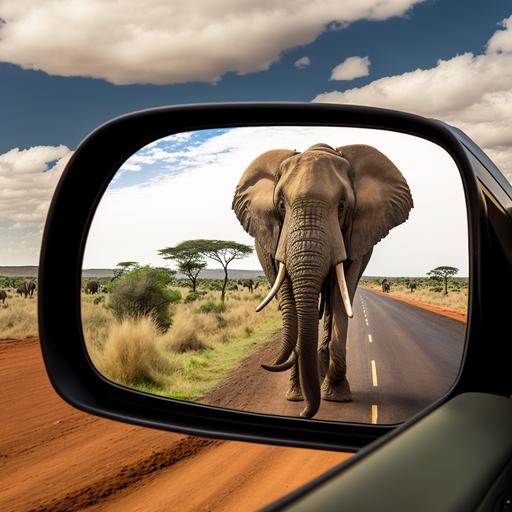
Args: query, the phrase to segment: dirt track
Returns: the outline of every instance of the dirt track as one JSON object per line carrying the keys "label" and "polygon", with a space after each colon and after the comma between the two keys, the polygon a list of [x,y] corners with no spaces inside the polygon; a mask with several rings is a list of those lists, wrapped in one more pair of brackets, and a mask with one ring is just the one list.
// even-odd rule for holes
{"label": "dirt track", "polygon": [[77,411],[58,398],[50,385],[44,370],[37,340],[11,342],[0,342],[0,471],[0,508],[3,512],[29,510],[44,511],[100,510],[139,511],[180,510],[255,510],[299,486],[347,458],[347,454],[203,439],[127,425],[91,416]]}

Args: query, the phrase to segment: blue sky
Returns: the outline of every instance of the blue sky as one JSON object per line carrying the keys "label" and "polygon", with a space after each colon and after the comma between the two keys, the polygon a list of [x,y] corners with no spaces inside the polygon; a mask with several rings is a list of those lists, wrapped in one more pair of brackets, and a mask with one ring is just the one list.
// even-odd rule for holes
{"label": "blue sky", "polygon": [[[0,233],[4,243],[0,251],[0,265],[37,263],[41,228],[52,191],[69,156],[83,138],[98,125],[115,116],[149,107],[187,103],[249,100],[326,101],[367,104],[401,109],[443,119],[464,129],[489,153],[506,175],[512,175],[510,147],[512,96],[512,27],[510,1],[401,0],[262,2],[209,2],[194,10],[189,3],[176,1],[164,12],[131,0],[121,13],[96,0],[63,3],[56,0],[25,2],[5,0],[0,8],[0,95]],[[345,80],[330,80],[333,69],[351,57],[368,58],[367,74]],[[299,69],[295,63],[306,56],[309,64]]]}
{"label": "blue sky", "polygon": [[[100,79],[51,76],[43,72],[26,70],[12,64],[0,63],[0,154],[14,147],[26,148],[31,146],[64,144],[74,149],[81,139],[99,124],[124,113],[156,106],[200,102],[214,102],[247,100],[310,101],[318,94],[333,89],[359,87],[381,77],[398,74],[418,68],[434,67],[438,59],[446,59],[465,52],[482,53],[486,43],[497,28],[497,23],[512,13],[512,7],[509,1],[489,0],[485,2],[446,0],[430,0],[414,6],[402,17],[395,17],[382,21],[357,21],[343,29],[323,32],[309,45],[285,50],[268,71],[250,73],[242,76],[228,71],[217,84],[192,82],[181,84],[155,85],[127,85],[117,86]],[[371,61],[370,75],[340,84],[329,81],[330,69],[351,55],[368,55]],[[311,65],[300,71],[292,65],[305,54],[311,59]]]}

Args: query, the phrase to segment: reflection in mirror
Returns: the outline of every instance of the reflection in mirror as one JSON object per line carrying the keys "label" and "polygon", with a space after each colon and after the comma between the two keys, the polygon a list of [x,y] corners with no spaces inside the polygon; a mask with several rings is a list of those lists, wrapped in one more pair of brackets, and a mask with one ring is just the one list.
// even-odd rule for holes
{"label": "reflection in mirror", "polygon": [[388,131],[350,128],[269,126],[206,130],[176,134],[151,143],[126,161],[110,184],[94,216],[84,256],[82,306],[84,337],[93,363],[106,378],[128,387],[172,398],[245,411],[349,422],[392,424],[403,421],[444,395],[455,382],[463,354],[468,290],[468,239],[464,193],[456,164],[446,151],[425,139]]}

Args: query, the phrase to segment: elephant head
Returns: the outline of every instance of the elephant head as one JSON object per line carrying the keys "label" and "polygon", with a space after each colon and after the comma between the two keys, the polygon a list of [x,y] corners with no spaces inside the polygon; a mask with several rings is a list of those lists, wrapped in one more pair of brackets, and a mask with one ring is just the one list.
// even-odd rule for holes
{"label": "elephant head", "polygon": [[[336,283],[335,293],[340,293],[342,300],[335,301],[348,317],[352,316],[351,302],[360,276],[375,244],[387,235],[390,230],[406,220],[413,205],[409,188],[402,174],[388,158],[375,148],[365,145],[350,145],[335,149],[325,144],[315,144],[302,153],[283,149],[270,150],[257,157],[244,172],[236,189],[232,207],[243,228],[255,238],[256,251],[268,279],[273,285],[267,297],[257,309],[264,307],[277,293],[283,317],[283,330],[281,351],[274,365],[264,367],[273,371],[289,369],[298,358],[300,385],[306,403],[301,416],[311,417],[317,412],[320,402],[320,388],[317,351],[318,341],[318,312],[319,296],[330,281]],[[365,263],[355,279],[346,281],[345,275],[356,262]],[[327,300],[333,301],[332,292],[327,294]]]}

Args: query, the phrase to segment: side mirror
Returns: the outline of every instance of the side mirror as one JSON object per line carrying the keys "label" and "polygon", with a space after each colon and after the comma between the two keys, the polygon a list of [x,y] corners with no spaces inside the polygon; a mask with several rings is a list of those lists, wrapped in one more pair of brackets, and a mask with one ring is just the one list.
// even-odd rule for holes
{"label": "side mirror", "polygon": [[504,330],[488,300],[494,294],[487,277],[492,272],[510,273],[510,266],[495,256],[511,249],[497,245],[494,232],[506,229],[511,217],[498,204],[510,204],[509,190],[483,154],[464,134],[442,123],[408,114],[371,108],[304,104],[246,104],[179,107],[146,111],[119,118],[98,129],[81,144],[67,166],[53,200],[44,233],[39,280],[40,337],[47,369],[56,391],[72,405],[95,414],[132,423],[200,435],[318,448],[356,450],[402,423],[414,420],[451,397],[468,390],[510,393],[510,379],[496,373],[495,365],[505,348],[485,334]]}

